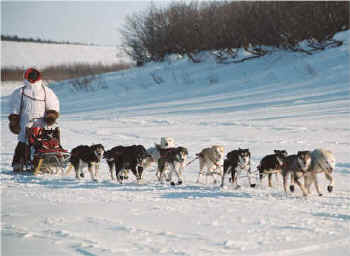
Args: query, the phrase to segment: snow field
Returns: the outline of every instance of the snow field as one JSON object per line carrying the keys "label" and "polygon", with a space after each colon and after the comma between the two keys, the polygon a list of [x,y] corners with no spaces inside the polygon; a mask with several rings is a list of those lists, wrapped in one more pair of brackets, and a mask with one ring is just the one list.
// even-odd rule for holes
{"label": "snow field", "polygon": [[[91,85],[92,91],[76,90],[67,82],[51,85],[61,100],[61,116],[59,122],[62,132],[62,145],[69,150],[80,144],[102,143],[107,150],[116,145],[143,144],[147,149],[164,136],[173,137],[177,145],[188,147],[190,161],[203,148],[215,144],[223,144],[226,153],[239,147],[251,149],[253,171],[264,155],[271,154],[274,149],[286,149],[291,155],[299,150],[330,149],[336,156],[335,185],[333,193],[326,192],[327,181],[322,175],[318,175],[323,197],[317,196],[313,188],[309,198],[303,198],[299,189],[287,195],[283,192],[282,179],[273,180],[274,188],[268,188],[266,179],[256,188],[250,188],[246,178],[240,178],[241,189],[236,189],[227,182],[222,190],[218,184],[197,184],[198,160],[185,168],[184,185],[172,187],[158,182],[152,169],[145,171],[144,184],[137,184],[131,173],[127,182],[121,185],[110,180],[107,164],[102,162],[98,182],[92,182],[87,174],[80,182],[75,179],[72,171],[69,176],[24,176],[12,174],[10,164],[16,143],[15,137],[7,130],[8,96],[14,89],[14,85],[1,85],[1,181],[2,203],[1,211],[2,255],[218,255],[302,255],[321,256],[333,254],[338,256],[347,255],[350,249],[350,172],[349,147],[350,143],[349,124],[349,61],[348,40],[343,46],[308,56],[282,52],[238,65],[219,65],[209,60],[198,65],[191,64],[186,59],[147,66],[143,68],[107,74]],[[349,33],[341,33],[339,37],[347,38]]]}

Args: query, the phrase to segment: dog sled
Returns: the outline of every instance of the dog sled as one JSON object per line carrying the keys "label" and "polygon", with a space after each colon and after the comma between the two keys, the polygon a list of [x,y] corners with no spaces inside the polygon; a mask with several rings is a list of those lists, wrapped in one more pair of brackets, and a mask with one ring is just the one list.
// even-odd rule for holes
{"label": "dog sled", "polygon": [[46,173],[51,174],[56,174],[60,172],[63,174],[65,169],[69,162],[70,157],[70,153],[66,150],[62,148],[59,142],[59,130],[47,129],[39,127],[34,127],[29,129],[28,140],[30,152],[31,171],[32,171],[34,175],[42,174]]}

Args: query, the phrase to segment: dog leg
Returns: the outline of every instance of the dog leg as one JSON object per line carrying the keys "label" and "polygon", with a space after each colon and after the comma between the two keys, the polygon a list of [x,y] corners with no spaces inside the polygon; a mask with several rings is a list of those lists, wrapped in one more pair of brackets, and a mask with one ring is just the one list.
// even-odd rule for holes
{"label": "dog leg", "polygon": [[313,179],[315,188],[319,196],[322,196],[322,193],[320,192],[317,176],[316,172],[314,175],[313,173],[314,178]]}
{"label": "dog leg", "polygon": [[170,170],[171,168],[170,173],[170,185],[175,186],[175,182],[173,180],[173,172],[175,172],[175,168],[174,164],[171,164],[171,166]]}
{"label": "dog leg", "polygon": [[200,183],[201,174],[202,170],[199,170],[198,178],[197,179],[196,183]]}
{"label": "dog leg", "polygon": [[109,167],[110,176],[112,181],[116,180],[115,179],[114,174],[114,170],[113,172],[115,165],[114,161],[110,161],[112,162],[107,162]]}
{"label": "dog leg", "polygon": [[258,169],[259,173],[259,179],[260,185],[261,185],[263,181],[264,175],[263,171],[262,171]]}
{"label": "dog leg", "polygon": [[225,187],[224,186],[225,173],[224,172],[221,178],[221,188]]}
{"label": "dog leg", "polygon": [[310,175],[304,175],[304,183],[307,190],[310,195],[311,193],[311,186],[314,181],[312,174]]}
{"label": "dog leg", "polygon": [[215,166],[215,169],[214,167],[212,178],[213,176],[213,184],[217,184],[218,180],[217,182],[217,176],[221,176],[220,168],[219,166]]}
{"label": "dog leg", "polygon": [[250,185],[251,188],[254,188],[256,185],[256,183],[252,183],[252,176],[251,169],[249,166],[249,169],[247,171],[248,181]]}
{"label": "dog leg", "polygon": [[161,184],[164,184],[164,172],[160,172],[159,181]]}
{"label": "dog leg", "polygon": [[81,178],[80,174],[80,170],[79,167],[77,168],[75,168],[75,172],[76,176],[75,174],[76,179],[80,180],[79,179]]}
{"label": "dog leg", "polygon": [[307,192],[307,191],[302,183],[300,182],[298,177],[295,177],[295,181],[302,191],[304,197],[306,197],[308,193]]}
{"label": "dog leg", "polygon": [[221,178],[221,187],[225,187],[224,186],[225,175],[229,172],[231,168],[228,161],[226,159],[224,162],[223,170],[223,174]]}
{"label": "dog leg", "polygon": [[97,180],[94,174],[94,170],[93,170],[95,167],[96,163],[94,162],[92,162],[92,163],[88,165],[88,170],[90,174],[92,181],[97,181]]}
{"label": "dog leg", "polygon": [[283,178],[283,185],[285,194],[287,195],[287,189],[288,177],[288,173],[284,173],[282,174]]}
{"label": "dog leg", "polygon": [[236,170],[232,168],[231,169],[231,183],[234,184],[235,184],[236,180],[235,181],[236,177]]}
{"label": "dog leg", "polygon": [[333,191],[334,181],[332,174],[327,171],[325,171],[325,175],[326,179],[327,179],[331,182],[330,183],[327,188],[328,192],[332,192]]}
{"label": "dog leg", "polygon": [[80,173],[81,169],[80,171],[81,168],[80,161],[77,163],[73,163],[74,171],[75,169],[76,179],[80,179],[81,178]]}
{"label": "dog leg", "polygon": [[121,167],[117,165],[115,167],[115,173],[118,183],[121,184],[123,183],[123,181],[120,177],[121,173],[122,175]]}
{"label": "dog leg", "polygon": [[212,168],[209,167],[209,164],[207,167],[207,171],[205,177],[205,184],[208,184],[208,176],[209,176],[213,177],[214,180],[214,178]]}
{"label": "dog leg", "polygon": [[272,187],[272,175],[270,172],[268,175],[268,186],[271,187]]}
{"label": "dog leg", "polygon": [[144,168],[142,166],[138,166],[137,169],[140,180],[141,182],[143,179],[143,172]]}
{"label": "dog leg", "polygon": [[166,168],[164,171],[164,176],[166,177],[166,181],[169,182],[170,180],[170,173]]}
{"label": "dog leg", "polygon": [[158,163],[158,168],[159,178],[159,182],[162,184],[164,184],[164,176],[165,162],[163,160],[159,160]]}
{"label": "dog leg", "polygon": [[183,182],[183,174],[184,166],[184,162],[180,164],[179,163],[178,173],[177,171],[178,179],[178,183],[176,184],[181,185]]}
{"label": "dog leg", "polygon": [[196,182],[196,183],[200,183],[201,176],[203,175],[203,170],[205,166],[204,163],[204,161],[200,156],[199,161],[199,173],[198,178]]}
{"label": "dog leg", "polygon": [[96,163],[95,166],[95,178],[97,182],[98,179],[99,165],[99,164],[100,163]]}
{"label": "dog leg", "polygon": [[291,172],[290,176],[291,184],[289,188],[292,193],[295,191],[295,185],[294,187],[295,181],[295,175],[297,175],[293,173],[295,172]]}
{"label": "dog leg", "polygon": [[238,171],[237,169],[233,172],[235,172],[235,179],[236,189],[240,188],[240,185],[238,183],[238,178],[240,175],[241,171],[238,167]]}
{"label": "dog leg", "polygon": [[197,183],[201,183],[201,179],[204,173],[203,172],[203,168],[200,168],[197,181],[195,182]]}
{"label": "dog leg", "polygon": [[140,177],[137,168],[136,170],[137,166],[136,165],[134,166],[132,166],[131,170],[135,177],[136,177],[137,183],[139,183],[141,178]]}

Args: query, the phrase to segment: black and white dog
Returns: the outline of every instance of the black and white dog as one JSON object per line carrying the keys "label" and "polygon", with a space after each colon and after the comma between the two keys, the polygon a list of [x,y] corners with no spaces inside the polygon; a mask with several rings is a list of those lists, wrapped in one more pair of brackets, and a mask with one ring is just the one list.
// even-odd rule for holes
{"label": "black and white dog", "polygon": [[177,185],[181,185],[183,182],[183,175],[184,165],[188,155],[188,151],[186,148],[182,147],[169,148],[165,149],[160,147],[161,146],[157,146],[157,148],[160,153],[160,157],[158,161],[159,182],[164,183],[165,170],[168,166],[170,167],[169,180],[171,185],[175,185],[175,182],[173,180],[173,174],[175,173],[178,179]]}
{"label": "black and white dog", "polygon": [[102,157],[104,153],[104,148],[102,144],[95,144],[91,146],[81,145],[76,147],[72,149],[70,156],[70,163],[66,172],[66,176],[74,166],[76,177],[78,179],[84,177],[83,168],[88,167],[88,170],[93,181],[98,181],[97,175],[98,176],[99,167]]}
{"label": "black and white dog", "polygon": [[251,183],[251,155],[249,149],[240,149],[239,147],[239,149],[231,151],[226,155],[226,159],[224,161],[224,171],[222,177],[221,187],[225,186],[224,185],[224,180],[225,176],[227,173],[231,173],[231,182],[237,186],[238,187],[239,187],[238,182],[238,177],[240,174],[242,170],[243,170],[247,171],[249,182],[251,187],[255,187],[255,183]]}
{"label": "black and white dog", "polygon": [[260,183],[265,175],[267,174],[268,176],[268,186],[272,188],[272,174],[276,174],[281,173],[282,169],[285,159],[288,155],[287,151],[285,150],[274,150],[274,154],[268,155],[262,158],[262,159],[257,167],[258,171],[259,171]]}
{"label": "black and white dog", "polygon": [[[130,146],[117,146],[105,152],[103,157],[105,158],[109,167],[110,174],[113,181],[116,177],[119,183],[122,183],[125,178],[124,170],[131,170],[135,176],[138,182],[142,182],[142,176],[145,162],[151,157],[147,152],[145,148],[141,145],[134,145]],[[115,177],[113,176],[115,172]]]}
{"label": "black and white dog", "polygon": [[[147,151],[152,157],[153,158],[148,158],[148,159],[145,164],[145,168],[147,168],[151,166],[155,163],[158,164],[158,161],[160,157],[160,153],[158,149],[159,148],[164,148],[162,149],[170,148],[174,148],[175,146],[175,142],[173,138],[169,137],[161,137],[161,139],[160,144],[155,143],[153,147],[148,148]],[[157,169],[156,176],[159,180],[160,174],[157,167]],[[169,175],[169,174],[167,170],[164,170],[165,173],[166,171],[167,180]]]}

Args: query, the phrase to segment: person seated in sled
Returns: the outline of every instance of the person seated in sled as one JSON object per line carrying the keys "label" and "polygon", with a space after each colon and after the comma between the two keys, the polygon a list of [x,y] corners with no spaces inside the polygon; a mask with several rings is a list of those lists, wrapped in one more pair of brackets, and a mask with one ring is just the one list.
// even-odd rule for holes
{"label": "person seated in sled", "polygon": [[13,171],[18,172],[22,171],[28,159],[28,147],[26,142],[27,138],[26,132],[26,128],[30,122],[34,122],[40,126],[44,125],[45,118],[54,116],[51,113],[55,113],[56,119],[59,114],[59,101],[53,90],[43,84],[41,73],[36,68],[28,68],[24,74],[24,86],[17,89],[12,93],[10,101],[11,107],[11,111],[9,117],[9,125],[10,131],[17,135],[18,142],[15,151],[12,163]]}

